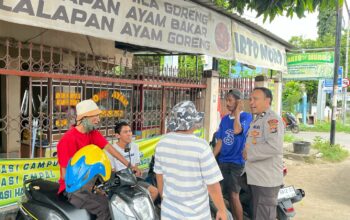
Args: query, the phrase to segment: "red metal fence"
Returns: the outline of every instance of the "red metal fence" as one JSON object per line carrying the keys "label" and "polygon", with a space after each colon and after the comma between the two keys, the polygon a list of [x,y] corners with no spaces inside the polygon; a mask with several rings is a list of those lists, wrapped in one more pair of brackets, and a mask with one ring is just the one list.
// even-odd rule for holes
{"label": "red metal fence", "polygon": [[246,110],[248,109],[248,105],[247,104],[251,93],[254,88],[254,78],[239,78],[235,79],[229,78],[220,78],[219,81],[219,85],[220,99],[221,101],[220,105],[221,107],[220,111],[221,115],[223,115],[227,114],[225,97],[229,90],[233,89],[233,88],[237,89],[241,91],[244,97],[245,102],[245,106],[244,106]]}
{"label": "red metal fence", "polygon": [[[182,100],[191,100],[195,102],[199,110],[204,110],[205,85],[202,78],[202,72],[193,72],[169,66],[160,65],[159,57],[148,58],[134,57],[131,65],[130,60],[98,56],[92,53],[83,53],[63,48],[57,48],[45,45],[38,45],[2,39],[0,45],[1,108],[0,113],[0,150],[4,157],[12,157],[16,156],[27,157],[32,156],[41,157],[56,144],[60,137],[75,122],[75,105],[81,100],[92,98],[103,111],[99,130],[107,137],[113,139],[113,129],[116,121],[122,119],[129,120],[137,139],[165,133],[165,119],[168,112],[173,105]],[[11,88],[15,87],[14,82],[20,89],[17,96],[11,93]],[[14,103],[15,98],[20,99],[19,103]],[[34,145],[35,153],[31,152]]]}

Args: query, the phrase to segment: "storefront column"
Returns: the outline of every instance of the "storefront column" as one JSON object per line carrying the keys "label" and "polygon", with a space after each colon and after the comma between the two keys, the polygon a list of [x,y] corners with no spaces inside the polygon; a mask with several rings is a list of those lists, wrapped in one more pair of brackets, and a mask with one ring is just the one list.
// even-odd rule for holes
{"label": "storefront column", "polygon": [[5,151],[2,153],[18,153],[20,150],[20,129],[21,131],[20,124],[20,95],[21,87],[20,89],[21,81],[19,76],[6,75],[8,76],[2,78],[1,87],[2,91],[1,106],[1,112],[4,114],[1,116],[7,115],[7,132],[2,132],[2,149]]}
{"label": "storefront column", "polygon": [[268,88],[268,81],[267,77],[263,75],[260,75],[255,77],[255,82],[254,86],[255,88],[258,87],[264,87]]}
{"label": "storefront column", "polygon": [[275,79],[267,79],[267,77],[265,76],[260,75],[260,76],[255,77],[255,83],[254,87],[265,87],[270,89],[272,93],[273,97],[273,100],[271,108],[274,111],[278,114],[281,114],[282,112],[282,83],[279,79],[273,78]]}
{"label": "storefront column", "polygon": [[220,120],[221,119],[217,116],[219,115],[217,110],[218,106],[219,98],[219,76],[217,71],[210,70],[204,72],[204,76],[206,79],[206,84],[207,86],[205,94],[205,111],[204,109],[205,114],[204,125],[205,139],[207,140],[211,140],[213,134],[217,129],[218,120]]}
{"label": "storefront column", "polygon": [[282,115],[282,82],[280,80],[276,79],[274,81],[274,90],[273,99],[277,100],[276,101],[275,104],[273,111],[274,110],[277,114]]}

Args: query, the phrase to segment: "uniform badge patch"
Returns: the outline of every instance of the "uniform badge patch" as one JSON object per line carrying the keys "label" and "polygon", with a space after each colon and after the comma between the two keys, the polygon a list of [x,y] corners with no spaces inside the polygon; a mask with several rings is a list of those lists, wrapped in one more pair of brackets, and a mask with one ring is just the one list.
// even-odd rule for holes
{"label": "uniform badge patch", "polygon": [[276,119],[272,119],[268,121],[270,133],[277,133],[278,124],[278,120]]}
{"label": "uniform badge patch", "polygon": [[254,130],[252,131],[251,132],[251,136],[255,137],[259,136],[260,132],[255,130]]}

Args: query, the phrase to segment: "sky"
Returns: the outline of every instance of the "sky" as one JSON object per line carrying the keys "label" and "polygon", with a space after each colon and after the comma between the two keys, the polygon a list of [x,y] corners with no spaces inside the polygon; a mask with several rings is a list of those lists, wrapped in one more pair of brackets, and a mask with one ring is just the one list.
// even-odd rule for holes
{"label": "sky", "polygon": [[[289,41],[292,36],[301,36],[306,39],[315,39],[318,37],[317,30],[317,18],[318,12],[310,14],[306,14],[305,17],[300,19],[295,15],[293,19],[281,16],[277,17],[270,24],[268,19],[264,24],[263,21],[263,16],[256,18],[256,13],[251,11],[245,11],[242,16],[247,19],[261,26],[266,29],[285,40]],[[344,7],[343,13],[345,24],[346,26],[348,19],[347,14]]]}

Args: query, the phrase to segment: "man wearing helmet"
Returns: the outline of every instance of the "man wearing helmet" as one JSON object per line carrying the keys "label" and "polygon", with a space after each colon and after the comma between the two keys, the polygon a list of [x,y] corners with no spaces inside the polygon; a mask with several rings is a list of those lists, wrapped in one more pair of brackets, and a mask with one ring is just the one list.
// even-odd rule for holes
{"label": "man wearing helmet", "polygon": [[[129,162],[117,151],[113,148],[103,136],[95,129],[100,121],[99,115],[101,111],[93,100],[84,100],[77,104],[76,109],[77,113],[76,124],[69,129],[62,137],[57,146],[58,162],[60,166],[60,177],[59,182],[60,186],[58,192],[59,194],[65,191],[66,186],[65,182],[66,170],[69,161],[78,150],[88,145],[93,144],[102,149],[104,149],[124,164],[124,165],[129,166]],[[91,214],[97,215],[97,219],[110,219],[110,216],[108,208],[108,200],[104,195],[94,194],[86,190],[79,190],[73,193],[69,193],[68,198],[71,203],[78,208],[82,208],[87,209]],[[135,173],[140,173],[140,170],[135,166],[131,166]]]}

